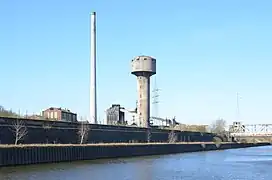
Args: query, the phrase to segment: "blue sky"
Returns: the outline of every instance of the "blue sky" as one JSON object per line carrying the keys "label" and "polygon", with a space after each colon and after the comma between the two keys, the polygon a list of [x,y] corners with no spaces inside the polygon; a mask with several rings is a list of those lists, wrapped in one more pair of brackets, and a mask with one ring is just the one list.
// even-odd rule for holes
{"label": "blue sky", "polygon": [[104,115],[104,110],[113,103],[119,103],[128,108],[134,108],[137,96],[136,92],[136,77],[130,74],[130,61],[134,56],[143,55],[149,55],[157,58],[157,73],[152,79],[153,84],[156,76],[157,86],[161,89],[159,98],[160,102],[157,106],[161,117],[176,117],[179,122],[194,124],[204,123],[208,124],[219,117],[225,118],[229,124],[236,119],[236,92],[241,93],[240,108],[240,116],[244,123],[271,123],[272,116],[271,111],[272,93],[272,60],[272,21],[272,1],[236,0],[221,1],[215,0],[206,1],[198,0],[187,1],[177,0],[168,1],[148,0],[127,1],[123,0],[85,0],[79,1],[65,0],[48,0],[44,1],[28,0],[0,0],[0,70],[1,76],[0,103],[6,107],[18,111],[38,112],[50,106],[65,107],[77,112],[81,116],[89,116],[89,99],[90,43],[90,12],[97,11],[97,68],[98,102],[98,115],[101,121]]}

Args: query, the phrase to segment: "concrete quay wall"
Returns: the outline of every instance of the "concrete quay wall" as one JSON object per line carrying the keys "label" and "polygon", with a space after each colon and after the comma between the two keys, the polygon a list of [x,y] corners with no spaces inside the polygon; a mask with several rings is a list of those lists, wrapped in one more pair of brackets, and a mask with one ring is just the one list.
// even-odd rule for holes
{"label": "concrete quay wall", "polygon": [[244,144],[227,143],[223,144],[205,143],[190,143],[186,144],[184,143],[168,144],[164,143],[158,144],[152,143],[148,144],[144,143],[140,143],[136,144],[99,144],[77,145],[20,145],[16,146],[10,145],[4,146],[0,146],[0,167],[3,166],[28,165],[26,164],[52,163],[69,161],[88,160],[107,158],[127,157],[140,156],[157,155],[177,153],[219,150],[252,147],[270,145],[269,143],[262,143],[254,144],[250,143]]}

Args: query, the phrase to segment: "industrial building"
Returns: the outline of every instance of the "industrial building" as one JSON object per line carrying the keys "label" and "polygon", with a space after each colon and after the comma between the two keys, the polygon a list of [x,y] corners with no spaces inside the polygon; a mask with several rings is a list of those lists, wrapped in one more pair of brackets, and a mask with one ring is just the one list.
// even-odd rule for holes
{"label": "industrial building", "polygon": [[69,122],[77,122],[77,114],[70,111],[71,110],[59,108],[53,107],[51,107],[43,111],[42,112],[42,116],[47,119],[52,120],[64,121]]}
{"label": "industrial building", "polygon": [[125,120],[125,113],[120,110],[125,108],[123,108],[118,104],[113,104],[110,108],[106,110],[106,121],[108,125],[125,125],[128,123]]}

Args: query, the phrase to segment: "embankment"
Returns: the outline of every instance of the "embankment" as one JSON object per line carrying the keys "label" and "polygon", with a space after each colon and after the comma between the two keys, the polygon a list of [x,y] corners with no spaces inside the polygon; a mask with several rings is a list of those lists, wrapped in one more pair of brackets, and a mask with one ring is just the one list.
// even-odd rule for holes
{"label": "embankment", "polygon": [[[76,123],[59,121],[37,120],[25,119],[3,118],[0,117],[0,144],[14,144],[15,138],[14,130],[14,125],[18,124],[23,124],[27,130],[27,134],[17,143],[24,144],[77,144],[79,141],[79,137],[78,132],[81,128],[82,124],[78,122]],[[139,127],[125,126],[104,125],[96,124],[89,124],[88,126],[89,130],[85,138],[86,142],[84,142],[89,144],[96,143],[132,143],[130,142],[145,143],[147,140],[147,134],[149,133],[148,129]],[[175,131],[177,141],[184,142],[209,142],[213,141],[214,134],[210,133],[206,133],[186,131],[179,131]],[[162,129],[155,127],[151,128],[151,133],[150,142],[167,142],[169,138],[170,131],[166,129]]]}
{"label": "embankment", "polygon": [[27,164],[50,163],[69,161],[88,160],[106,158],[129,157],[136,156],[159,155],[163,154],[180,153],[189,152],[206,151],[219,150],[250,147],[270,145],[269,143],[262,143],[254,144],[250,143],[244,144],[226,143],[222,144],[204,143],[177,143],[173,144],[159,143],[126,143],[128,144],[122,143],[118,144],[99,144],[77,145],[20,145],[16,146],[12,145],[6,145],[0,146],[0,167],[3,166],[26,165]]}

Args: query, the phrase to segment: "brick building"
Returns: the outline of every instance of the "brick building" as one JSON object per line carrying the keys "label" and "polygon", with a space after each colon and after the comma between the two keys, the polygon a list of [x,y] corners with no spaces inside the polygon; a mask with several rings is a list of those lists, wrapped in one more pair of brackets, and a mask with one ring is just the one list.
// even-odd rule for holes
{"label": "brick building", "polygon": [[66,109],[51,107],[43,111],[42,112],[42,116],[47,119],[51,120],[55,120],[71,122],[77,122],[77,114],[70,111],[71,110]]}

